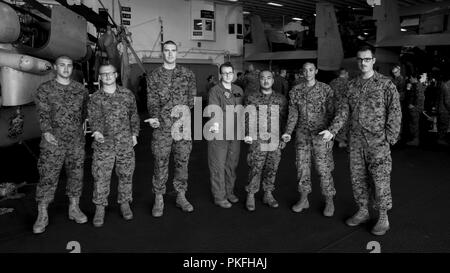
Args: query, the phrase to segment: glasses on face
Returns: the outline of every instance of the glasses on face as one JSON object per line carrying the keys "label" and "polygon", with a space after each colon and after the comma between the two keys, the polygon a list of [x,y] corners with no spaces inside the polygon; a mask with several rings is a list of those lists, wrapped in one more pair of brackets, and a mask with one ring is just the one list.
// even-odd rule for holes
{"label": "glasses on face", "polygon": [[115,72],[109,72],[107,73],[100,73],[100,76],[103,77],[110,77],[114,76]]}
{"label": "glasses on face", "polygon": [[227,73],[220,73],[225,76],[230,76],[234,74],[234,72],[229,72]]}
{"label": "glasses on face", "polygon": [[368,63],[373,60],[373,58],[359,58],[358,56],[357,61],[360,62]]}

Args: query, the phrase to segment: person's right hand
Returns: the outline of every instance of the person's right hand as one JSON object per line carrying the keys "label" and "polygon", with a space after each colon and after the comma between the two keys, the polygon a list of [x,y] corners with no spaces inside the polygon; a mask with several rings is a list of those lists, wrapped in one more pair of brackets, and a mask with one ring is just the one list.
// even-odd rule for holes
{"label": "person's right hand", "polygon": [[291,140],[291,135],[287,134],[283,134],[281,138],[282,138],[283,142],[287,143],[288,142]]}
{"label": "person's right hand", "polygon": [[93,133],[92,136],[93,138],[94,136],[95,141],[99,142],[100,143],[104,143],[105,139],[104,141],[104,136],[99,132],[97,131]]}
{"label": "person's right hand", "polygon": [[160,126],[160,122],[159,122],[158,118],[151,118],[144,120],[144,122],[148,122],[152,128],[158,128]]}
{"label": "person's right hand", "polygon": [[58,145],[58,141],[56,139],[54,135],[48,132],[46,132],[45,134],[44,132],[44,137],[46,141],[53,145]]}
{"label": "person's right hand", "polygon": [[252,137],[248,136],[247,136],[244,138],[244,142],[247,144],[252,144],[252,140],[253,141]]}

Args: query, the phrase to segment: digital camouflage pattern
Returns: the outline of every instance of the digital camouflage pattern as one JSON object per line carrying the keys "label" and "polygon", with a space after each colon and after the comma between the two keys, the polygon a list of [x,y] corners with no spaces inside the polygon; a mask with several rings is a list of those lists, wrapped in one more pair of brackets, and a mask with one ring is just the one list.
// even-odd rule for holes
{"label": "digital camouflage pattern", "polygon": [[[338,77],[330,82],[330,86],[334,91],[335,105],[335,109],[338,109],[339,106],[345,96],[348,89],[347,87],[348,83],[348,78]],[[338,142],[342,142],[347,143],[348,141],[348,122],[346,122],[343,127],[338,133],[335,137],[335,138]]]}
{"label": "digital camouflage pattern", "polygon": [[399,99],[401,104],[406,98],[406,82],[405,78],[401,75],[397,77],[393,77],[392,81],[396,87],[398,94],[399,92]]}
{"label": "digital camouflage pattern", "polygon": [[[354,197],[359,207],[367,208],[370,195],[374,200],[374,207],[381,210],[388,210],[392,208],[392,200],[390,186],[390,175],[392,167],[392,162],[389,145],[394,145],[399,137],[402,115],[398,93],[395,86],[389,78],[374,71],[374,76],[366,80],[358,77],[349,82],[349,88],[347,97],[343,102],[338,113],[329,129],[334,135],[348,119],[350,128],[350,161],[351,177]],[[369,182],[369,175],[374,183]]]}
{"label": "digital camouflage pattern", "polygon": [[53,201],[55,191],[57,186],[62,165],[65,164],[67,179],[66,194],[70,197],[81,197],[83,178],[83,172],[85,151],[84,148],[85,142],[83,130],[83,123],[87,116],[87,105],[89,94],[82,84],[77,82],[73,81],[68,85],[62,85],[54,79],[41,84],[36,92],[35,101],[39,117],[40,127],[42,134],[48,132],[54,135],[59,145],[53,145],[47,142],[42,135],[40,146],[40,153],[38,161],[38,167],[40,178],[36,191],[36,201],[44,203],[49,203]]}
{"label": "digital camouflage pattern", "polygon": [[333,144],[324,142],[318,133],[327,129],[333,119],[335,112],[335,102],[333,89],[328,85],[317,80],[314,86],[308,87],[305,82],[296,86],[290,91],[289,112],[286,133],[291,135],[294,129],[296,129],[296,160],[298,184],[298,192],[311,193],[311,155],[314,159],[316,169],[319,175],[323,196],[334,196],[336,193],[333,180],[332,173],[334,166],[332,151]]}
{"label": "digital camouflage pattern", "polygon": [[195,75],[192,71],[182,66],[177,65],[173,70],[167,70],[162,66],[152,71],[147,80],[147,106],[151,118],[158,118],[160,123],[160,127],[153,130],[152,151],[155,161],[155,167],[153,179],[153,191],[157,194],[164,194],[166,191],[166,184],[168,177],[168,170],[170,154],[173,150],[175,167],[173,184],[176,191],[187,191],[188,169],[189,158],[192,148],[192,140],[187,140],[173,141],[171,133],[171,127],[178,117],[171,117],[172,108],[178,105],[187,105],[191,110],[194,106],[194,97],[197,92]]}
{"label": "digital camouflage pattern", "polygon": [[[248,184],[245,189],[249,193],[255,193],[259,191],[261,182],[264,191],[273,191],[275,188],[276,175],[281,157],[281,149],[279,148],[273,151],[262,151],[260,144],[263,143],[269,143],[271,140],[266,140],[256,139],[251,143],[247,157],[247,162],[249,167]],[[269,121],[269,123],[267,132],[271,132],[272,129],[279,131],[284,129],[287,110],[287,101],[283,94],[273,92],[269,95],[266,95],[261,92],[250,94],[250,96],[246,98],[246,105],[255,105],[258,113],[263,110],[259,106],[267,106],[267,120],[271,121],[271,111],[270,109],[272,105],[279,105],[279,128],[271,128]],[[246,124],[248,124],[249,120],[248,116],[246,114]]]}
{"label": "digital camouflage pattern", "polygon": [[93,94],[89,103],[89,119],[92,131],[101,133],[104,137],[104,143],[93,141],[92,146],[93,150],[92,173],[94,180],[93,204],[107,206],[110,189],[111,173],[116,162],[116,172],[118,179],[118,203],[132,202],[132,180],[135,167],[135,154],[133,148],[132,136],[138,136],[140,127],[139,118],[134,94],[129,90],[118,85],[116,91],[110,94],[100,90]]}
{"label": "digital camouflage pattern", "polygon": [[414,87],[412,91],[408,95],[407,100],[407,104],[415,107],[409,110],[410,119],[409,120],[409,126],[411,135],[415,138],[419,138],[419,123],[421,114],[424,109],[425,95],[426,86],[422,83],[417,83]]}

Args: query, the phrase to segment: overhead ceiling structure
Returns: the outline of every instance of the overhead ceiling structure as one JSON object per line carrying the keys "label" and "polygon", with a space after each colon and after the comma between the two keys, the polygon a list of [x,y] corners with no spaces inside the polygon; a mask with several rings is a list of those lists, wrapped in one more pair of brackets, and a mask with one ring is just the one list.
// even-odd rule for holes
{"label": "overhead ceiling structure", "polygon": [[[285,0],[220,0],[215,2],[239,3],[243,5],[244,12],[255,15],[259,15],[263,20],[263,21],[271,24],[274,26],[281,26],[295,20],[292,18],[297,18],[309,21],[314,17],[316,2],[328,2],[332,3],[337,11],[345,9],[353,9],[358,14],[372,16],[372,9],[369,5],[367,0]],[[409,7],[417,5],[441,2],[443,0],[398,0],[399,7]],[[271,5],[267,4],[270,2],[282,5],[282,6]]]}

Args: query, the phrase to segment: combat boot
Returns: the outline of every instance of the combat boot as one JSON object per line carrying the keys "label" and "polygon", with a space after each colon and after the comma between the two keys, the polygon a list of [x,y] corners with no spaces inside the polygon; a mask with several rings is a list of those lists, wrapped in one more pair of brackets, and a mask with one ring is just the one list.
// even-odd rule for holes
{"label": "combat boot", "polygon": [[218,206],[222,207],[223,208],[231,208],[232,206],[232,204],[226,199],[224,200],[215,200],[214,203]]}
{"label": "combat boot", "polygon": [[269,207],[273,208],[277,208],[279,205],[275,198],[273,196],[271,191],[265,191],[265,193],[263,197],[263,203],[268,205]]}
{"label": "combat boot", "polygon": [[384,235],[389,229],[390,228],[388,218],[387,211],[385,210],[380,210],[379,214],[379,218],[376,224],[373,228],[371,232],[375,235]]}
{"label": "combat boot", "polygon": [[368,221],[370,217],[369,214],[368,209],[366,208],[360,208],[352,217],[346,220],[346,224],[351,227],[359,225]]}
{"label": "combat boot", "polygon": [[237,196],[236,196],[232,193],[228,195],[227,198],[229,202],[233,203],[237,203],[239,200]]}
{"label": "combat boot", "polygon": [[186,198],[185,196],[185,192],[183,191],[179,191],[177,195],[176,202],[177,207],[179,207],[185,212],[191,212],[195,209],[193,207]]}
{"label": "combat boot", "polygon": [[155,197],[154,206],[153,204],[152,213],[153,217],[160,217],[163,215],[164,205],[163,195],[161,194],[156,194]]}
{"label": "combat boot", "polygon": [[414,139],[406,143],[406,145],[411,146],[419,146],[419,140],[418,138],[414,138]]}
{"label": "combat boot", "polygon": [[129,202],[125,202],[120,204],[120,208],[122,215],[125,220],[132,220],[133,218],[133,214],[130,207]]}
{"label": "combat boot", "polygon": [[33,226],[33,233],[37,234],[42,233],[44,232],[47,225],[48,225],[49,219],[48,220],[47,204],[45,203],[39,203],[38,206],[38,216],[36,221]]}
{"label": "combat boot", "polygon": [[252,193],[248,193],[246,201],[246,208],[250,211],[254,211],[255,209],[255,201],[254,194]]}
{"label": "combat boot", "polygon": [[327,196],[326,199],[326,204],[325,208],[323,212],[323,215],[327,217],[332,217],[334,214],[335,209],[334,207],[333,196]]}
{"label": "combat boot", "polygon": [[97,205],[96,208],[96,210],[93,221],[93,225],[96,227],[100,227],[103,226],[104,222],[105,212],[105,206],[99,205]]}
{"label": "combat boot", "polygon": [[82,224],[87,222],[88,220],[86,215],[80,210],[79,205],[79,197],[73,197],[69,198],[70,202],[68,214],[69,214],[69,218],[70,220],[74,220],[77,223]]}
{"label": "combat boot", "polygon": [[309,202],[307,196],[309,194],[305,193],[301,193],[301,197],[300,199],[292,208],[293,211],[298,213],[299,212],[300,212],[304,209],[308,209],[309,207]]}

